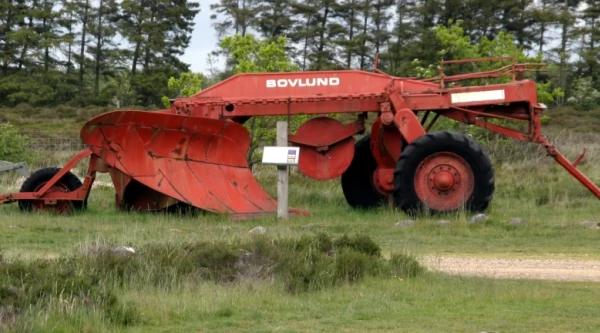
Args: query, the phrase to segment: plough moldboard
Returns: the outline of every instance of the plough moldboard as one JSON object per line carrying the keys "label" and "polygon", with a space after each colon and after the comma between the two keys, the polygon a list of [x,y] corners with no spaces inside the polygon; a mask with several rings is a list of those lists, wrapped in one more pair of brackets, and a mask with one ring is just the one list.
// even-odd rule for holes
{"label": "plough moldboard", "polygon": [[[41,169],[31,174],[19,192],[0,195],[0,203],[18,202],[22,210],[53,210],[65,212],[84,208],[97,173],[108,173],[114,183],[117,208],[138,210],[162,210],[183,205],[239,217],[276,213],[277,205],[255,179],[245,160],[252,139],[243,125],[250,117],[309,114],[314,116],[288,137],[290,144],[301,147],[299,168],[305,175],[318,180],[340,179],[345,198],[352,207],[369,208],[388,203],[390,199],[399,208],[410,214],[417,214],[425,209],[431,212],[450,212],[465,208],[471,211],[484,211],[492,199],[495,187],[493,166],[488,156],[478,143],[466,135],[446,130],[431,132],[432,125],[442,116],[467,124],[478,126],[514,139],[543,145],[552,157],[596,196],[600,197],[600,189],[576,168],[584,154],[572,164],[552,146],[541,133],[541,114],[547,107],[537,101],[535,82],[521,78],[523,73],[537,70],[543,64],[517,64],[510,58],[488,58],[443,62],[441,75],[435,79],[421,80],[389,76],[377,69],[373,72],[353,70],[280,73],[238,74],[188,98],[177,98],[170,109],[155,112],[133,111],[116,111],[103,114],[88,121],[80,132],[81,138],[88,148],[78,154],[62,168]],[[446,76],[443,67],[456,62],[501,61],[511,60],[512,64],[492,71]],[[463,87],[457,84],[466,80],[508,77],[508,83]],[[69,170],[84,159],[89,159],[88,171],[82,182]],[[526,132],[491,123],[490,119],[528,123]],[[355,113],[357,119],[347,125],[325,114]],[[370,116],[376,117],[369,133],[356,142],[354,136],[366,133],[365,120]],[[309,213],[299,210],[291,210],[296,213]]]}

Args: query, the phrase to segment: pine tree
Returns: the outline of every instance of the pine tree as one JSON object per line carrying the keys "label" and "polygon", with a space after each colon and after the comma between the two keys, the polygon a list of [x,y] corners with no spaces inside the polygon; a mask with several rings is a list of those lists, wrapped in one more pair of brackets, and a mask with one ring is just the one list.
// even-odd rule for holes
{"label": "pine tree", "polygon": [[79,42],[79,55],[75,57],[76,60],[79,64],[79,86],[80,92],[84,92],[83,91],[85,87],[84,82],[84,77],[85,65],[86,61],[85,52],[89,36],[87,35],[91,18],[90,9],[91,7],[90,0],[83,0],[76,3],[77,8],[76,11],[78,22],[81,26],[81,30]]}
{"label": "pine tree", "polygon": [[93,60],[94,96],[98,97],[100,89],[100,77],[101,73],[107,74],[111,67],[113,67],[113,62],[109,55],[113,52],[116,46],[114,39],[117,32],[116,24],[119,8],[115,0],[98,0],[98,6],[92,9],[91,14],[91,18],[89,26],[89,33],[92,44],[87,49]]}
{"label": "pine tree", "polygon": [[378,54],[382,53],[383,49],[388,43],[391,38],[391,34],[388,28],[388,22],[390,22],[393,14],[389,12],[394,3],[394,0],[374,0],[370,7],[371,12],[370,14],[371,18],[370,22],[369,35],[370,35],[374,53]]}
{"label": "pine tree", "polygon": [[340,67],[336,62],[335,56],[336,54],[334,40],[341,31],[339,30],[337,25],[333,23],[333,19],[336,2],[335,0],[318,0],[316,4],[320,10],[315,13],[314,17],[315,31],[315,35],[313,38],[314,43],[309,56],[311,63],[309,69],[314,70],[335,69]]}
{"label": "pine tree", "polygon": [[76,27],[77,23],[76,14],[77,4],[76,0],[61,0],[61,9],[59,13],[59,21],[58,19],[59,26],[64,30],[62,41],[60,48],[62,53],[66,58],[64,65],[68,77],[74,69],[73,60],[74,45],[75,39],[78,34]]}
{"label": "pine tree", "polygon": [[559,18],[553,1],[549,0],[538,0],[532,7],[530,12],[534,23],[532,26],[534,36],[535,44],[537,44],[539,54],[544,54],[544,47],[547,43],[548,37],[548,32],[554,23],[558,22]]}
{"label": "pine tree", "polygon": [[41,0],[41,4],[37,13],[38,17],[37,31],[40,36],[40,42],[38,46],[40,49],[40,59],[43,64],[43,70],[45,74],[56,65],[56,60],[50,55],[50,50],[60,45],[61,39],[60,41],[61,36],[58,23],[59,17],[59,12],[53,10],[54,4],[55,6],[54,0]]}
{"label": "pine tree", "polygon": [[291,0],[261,0],[258,5],[258,9],[259,13],[257,18],[256,27],[262,36],[266,38],[273,39],[280,36],[287,35],[290,31],[294,22],[291,10]]}
{"label": "pine tree", "polygon": [[183,55],[191,42],[191,35],[195,26],[194,19],[200,10],[200,3],[186,0],[171,0],[167,10],[166,10],[162,19],[163,27],[165,30],[166,44],[162,54],[162,63],[175,68],[181,71],[188,71],[188,65],[183,63],[179,60],[179,56]]}
{"label": "pine tree", "polygon": [[576,9],[579,5],[581,1],[579,0],[565,0],[563,1],[557,1],[557,5],[561,8],[558,24],[559,22],[560,36],[560,46],[554,49],[554,51],[558,58],[559,67],[558,82],[558,86],[565,91],[568,91],[567,87],[568,83],[568,69],[569,65],[568,60],[570,57],[572,41],[575,36],[574,31],[574,26],[577,20]]}
{"label": "pine tree", "polygon": [[298,50],[294,54],[297,63],[302,70],[307,70],[309,63],[310,45],[314,43],[314,39],[317,29],[315,23],[317,19],[318,9],[316,2],[319,0],[306,0],[292,3],[291,10],[292,14],[296,19],[292,27],[290,38],[294,44],[298,45]]}
{"label": "pine tree", "polygon": [[[130,74],[132,86],[144,104],[161,104],[160,97],[166,94],[164,85],[159,82],[173,76],[177,76],[180,72],[188,70],[187,66],[180,61],[177,56],[182,54],[189,43],[191,31],[194,25],[193,20],[195,16],[199,11],[199,3],[183,0],[123,0],[120,6],[122,10],[119,27],[121,32],[128,40],[132,47],[129,51],[131,62],[131,69]],[[137,78],[140,65],[144,77]]]}
{"label": "pine tree", "polygon": [[29,1],[24,1],[18,15],[17,29],[13,32],[12,36],[19,50],[16,61],[18,70],[27,69],[33,70],[36,64],[36,62],[29,55],[36,50],[42,37],[40,35],[36,30],[36,23],[40,12],[41,3],[37,0],[33,0]]}
{"label": "pine tree", "polygon": [[253,28],[257,27],[257,17],[259,10],[259,4],[260,0],[221,0],[216,4],[211,4],[210,8],[215,14],[210,15],[212,20],[216,20],[222,15],[222,20],[218,21],[213,24],[220,39],[229,33],[238,34],[244,36]]}
{"label": "pine tree", "polygon": [[8,75],[10,70],[17,61],[19,57],[19,49],[24,45],[19,42],[23,40],[21,34],[22,25],[24,24],[23,16],[25,13],[27,8],[27,4],[25,0],[21,0],[17,1],[0,1],[0,59],[3,75]]}
{"label": "pine tree", "polygon": [[518,45],[526,50],[532,49],[535,34],[531,27],[535,24],[535,20],[532,11],[533,0],[505,0],[500,2],[502,12],[501,25],[503,30],[515,36],[516,41]]}
{"label": "pine tree", "polygon": [[582,41],[581,62],[579,68],[579,74],[582,76],[589,76],[596,87],[600,88],[600,75],[599,71],[600,51],[599,47],[600,39],[600,2],[592,0],[586,0],[586,7],[581,14],[584,25],[575,32],[581,37]]}

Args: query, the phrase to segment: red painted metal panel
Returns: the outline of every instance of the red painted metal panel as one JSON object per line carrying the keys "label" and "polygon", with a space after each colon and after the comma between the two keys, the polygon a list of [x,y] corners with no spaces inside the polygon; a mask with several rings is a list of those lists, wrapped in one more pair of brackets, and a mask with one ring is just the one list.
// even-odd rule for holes
{"label": "red painted metal panel", "polygon": [[[247,214],[276,211],[276,203],[260,186],[247,166],[244,157],[250,143],[247,131],[240,125],[229,121],[137,111],[119,111],[97,117],[88,122],[81,132],[82,138],[96,154],[109,157],[106,162],[149,188],[186,203],[208,211]],[[111,149],[103,149],[104,144],[94,145],[99,139],[88,135],[102,135],[102,140],[111,142]],[[90,127],[98,127],[100,131],[86,131]]]}

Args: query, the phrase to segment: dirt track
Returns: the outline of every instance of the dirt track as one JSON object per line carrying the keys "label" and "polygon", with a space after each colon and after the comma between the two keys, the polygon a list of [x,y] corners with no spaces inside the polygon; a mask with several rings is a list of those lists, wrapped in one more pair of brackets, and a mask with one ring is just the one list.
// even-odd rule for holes
{"label": "dirt track", "polygon": [[541,259],[537,260],[533,259],[499,259],[477,258],[467,258],[433,256],[420,258],[420,262],[425,266],[432,270],[438,270],[450,274],[457,275],[512,279],[536,279],[570,281],[589,281],[600,282],[600,260],[567,260]]}

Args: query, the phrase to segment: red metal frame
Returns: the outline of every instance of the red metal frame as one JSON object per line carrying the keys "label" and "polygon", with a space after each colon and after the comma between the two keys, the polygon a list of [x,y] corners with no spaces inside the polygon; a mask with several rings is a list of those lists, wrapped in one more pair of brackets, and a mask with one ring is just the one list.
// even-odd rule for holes
{"label": "red metal frame", "polygon": [[[156,112],[120,111],[104,114],[89,121],[81,132],[82,140],[91,147],[75,156],[56,176],[37,192],[0,195],[0,203],[18,200],[42,200],[48,204],[61,200],[86,200],[96,171],[109,172],[115,185],[117,206],[122,206],[126,187],[133,179],[159,194],[211,211],[253,216],[276,210],[273,202],[250,177],[243,156],[249,145],[249,138],[240,125],[252,117],[263,116],[325,115],[335,113],[358,113],[357,121],[323,131],[323,121],[309,121],[295,134],[289,136],[289,141],[310,150],[309,157],[322,168],[329,168],[325,173],[307,167],[308,175],[317,179],[329,179],[343,173],[348,163],[327,164],[328,158],[349,161],[354,153],[354,149],[342,148],[353,135],[363,132],[366,113],[376,113],[378,117],[372,128],[372,152],[379,166],[372,176],[376,190],[383,194],[393,191],[393,167],[403,144],[409,144],[426,133],[440,115],[464,123],[478,126],[517,140],[542,144],[556,161],[600,199],[600,189],[576,168],[583,154],[572,164],[552,146],[541,133],[541,113],[547,108],[538,102],[535,82],[521,79],[525,73],[536,71],[545,64],[516,64],[511,57],[442,61],[439,77],[428,79],[399,78],[388,75],[375,68],[375,73],[355,70],[241,74],[236,75],[190,97],[174,100],[171,109]],[[47,193],[48,189],[79,161],[90,156],[88,172],[82,188],[68,193]],[[449,65],[483,61],[509,61],[509,65],[491,71],[445,76],[444,69]],[[510,82],[463,87],[456,84],[461,81],[499,78],[508,77]],[[498,119],[529,123],[525,132],[490,123],[487,119]],[[441,188],[453,181],[442,177],[439,181]],[[385,134],[389,128],[395,128],[401,136]],[[427,118],[432,111],[436,116],[426,127]],[[154,206],[165,206],[165,200],[155,201]],[[417,117],[419,112],[426,112],[422,120]],[[450,82],[455,83],[451,88],[445,85]],[[253,198],[252,193],[258,194],[259,199]]]}
{"label": "red metal frame", "polygon": [[[538,102],[535,81],[523,80],[523,74],[538,71],[547,64],[529,63],[515,63],[513,56],[488,58],[442,61],[440,65],[440,75],[435,78],[422,80],[393,77],[377,69],[378,58],[375,65],[375,73],[360,71],[331,71],[283,73],[239,74],[189,98],[179,99],[168,112],[213,118],[238,120],[253,116],[340,113],[377,112],[383,124],[388,125],[394,123],[408,144],[425,133],[429,128],[425,129],[416,116],[419,111],[436,112],[436,117],[440,115],[465,123],[478,126],[517,140],[542,144],[555,160],[600,199],[600,189],[575,167],[583,159],[583,154],[572,164],[551,145],[541,133],[541,114],[546,107]],[[447,65],[504,61],[510,63],[495,70],[447,76],[443,73]],[[488,78],[492,79],[510,77],[510,82],[480,86],[462,87],[446,87],[446,83]],[[375,182],[381,190],[390,191],[390,165],[380,160]],[[453,101],[453,97],[459,94],[488,93],[502,91],[502,98],[482,100]],[[486,119],[501,119],[529,123],[528,131],[524,132],[487,122]],[[320,86],[307,86],[323,78],[335,78],[337,85]],[[267,80],[281,80],[281,87],[267,87]]]}
{"label": "red metal frame", "polygon": [[[0,195],[0,203],[9,203],[20,200],[33,200],[41,202],[46,205],[56,205],[58,201],[62,200],[75,201],[83,201],[88,198],[92,185],[95,179],[96,170],[96,166],[98,159],[89,149],[85,149],[77,154],[55,175],[41,188],[35,192],[25,192],[11,193]],[[81,187],[75,191],[65,192],[47,192],[50,188],[57,184],[60,179],[76,165],[85,158],[90,157],[88,166],[88,170]]]}

